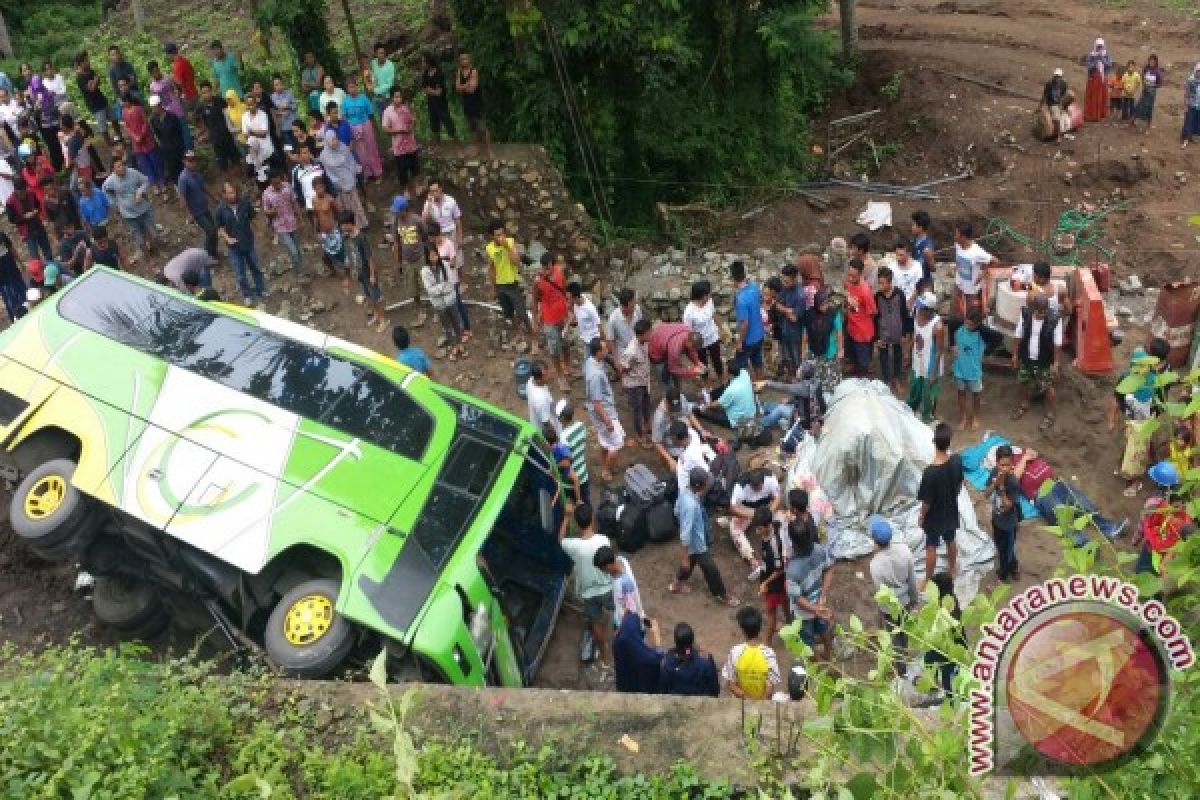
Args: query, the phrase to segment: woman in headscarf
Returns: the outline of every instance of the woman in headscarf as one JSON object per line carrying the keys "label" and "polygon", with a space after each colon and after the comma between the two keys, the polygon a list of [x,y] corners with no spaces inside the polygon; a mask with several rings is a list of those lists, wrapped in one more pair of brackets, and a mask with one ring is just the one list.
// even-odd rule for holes
{"label": "woman in headscarf", "polygon": [[822,288],[816,292],[806,320],[806,331],[811,353],[816,362],[816,378],[818,383],[825,392],[832,392],[841,381],[841,366],[843,342],[842,330],[843,324],[842,312],[831,303],[828,290]]}
{"label": "woman in headscarf", "polygon": [[42,75],[33,72],[30,67],[28,79],[28,89],[46,152],[56,174],[64,168],[64,155],[62,146],[59,140],[60,122],[59,102],[57,96],[47,87]]}
{"label": "woman in headscarf", "polygon": [[1135,129],[1139,120],[1145,120],[1147,132],[1152,123],[1157,90],[1164,83],[1164,75],[1159,66],[1159,60],[1156,54],[1150,54],[1142,71],[1142,90],[1134,109],[1134,116],[1131,124]]}
{"label": "woman in headscarf", "polygon": [[693,629],[687,622],[681,622],[674,628],[674,647],[667,651],[661,662],[659,689],[661,693],[679,696],[701,696],[718,697],[720,689],[717,670],[711,654],[702,652],[695,646]]}
{"label": "woman in headscarf", "polygon": [[242,125],[245,107],[236,90],[230,89],[225,92],[225,107],[224,112],[229,132],[239,144],[239,149],[242,149],[245,142],[245,136],[242,130]]}
{"label": "woman in headscarf", "polygon": [[322,151],[319,160],[331,185],[340,208],[354,212],[357,225],[362,229],[367,229],[368,219],[357,191],[357,178],[362,169],[349,148],[343,144],[336,132],[330,129],[324,132],[325,146]]}
{"label": "woman in headscarf", "polygon": [[1191,141],[1193,137],[1200,136],[1200,62],[1194,66],[1193,72],[1187,80],[1185,88],[1184,123],[1181,138],[1181,147],[1186,148]]}
{"label": "woman in headscarf", "polygon": [[1084,122],[1093,122],[1105,120],[1108,112],[1109,99],[1106,81],[1108,72],[1113,68],[1112,59],[1102,38],[1096,38],[1092,52],[1087,57],[1087,66],[1088,74],[1084,102]]}
{"label": "woman in headscarf", "polygon": [[351,147],[352,151],[362,167],[362,174],[365,179],[380,179],[383,172],[382,162],[376,138],[373,120],[375,109],[374,103],[361,89],[358,79],[352,76],[347,81],[347,95],[342,101],[341,112],[347,123],[351,126],[353,133]]}
{"label": "woman in headscarf", "polygon": [[648,627],[653,646],[646,642],[642,619],[639,615],[626,613],[622,619],[612,643],[616,690],[620,692],[653,694],[658,692],[661,665],[664,657],[657,624],[651,620]]}
{"label": "woman in headscarf", "polygon": [[824,287],[824,282],[821,258],[812,254],[803,254],[796,258],[795,265],[799,273],[800,285],[804,288],[806,301],[811,306],[816,292]]}

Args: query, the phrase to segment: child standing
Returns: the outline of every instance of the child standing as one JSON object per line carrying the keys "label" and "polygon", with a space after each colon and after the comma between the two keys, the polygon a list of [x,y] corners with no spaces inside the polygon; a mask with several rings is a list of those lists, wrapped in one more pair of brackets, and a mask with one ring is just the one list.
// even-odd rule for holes
{"label": "child standing", "polygon": [[997,552],[997,576],[1001,582],[1006,583],[1020,579],[1015,546],[1021,515],[1019,503],[1020,495],[1019,481],[1014,470],[1013,449],[1008,445],[1000,445],[996,451],[996,466],[989,478],[988,489],[991,498],[993,537]]}
{"label": "child standing", "polygon": [[875,295],[876,314],[875,318],[877,337],[876,342],[880,358],[881,376],[893,393],[897,392],[904,369],[903,341],[906,333],[907,303],[904,293],[893,286],[893,270],[885,265],[879,269],[877,277],[879,288]]}
{"label": "child standing", "polygon": [[546,423],[542,428],[543,436],[551,449],[551,454],[563,482],[571,487],[570,503],[583,504],[580,481],[574,470],[573,458],[570,447],[564,442],[560,440],[559,434],[552,423]]}
{"label": "child standing", "polygon": [[781,626],[779,616],[782,611],[783,623],[789,622],[788,600],[785,586],[786,580],[786,551],[779,523],[770,509],[766,507],[760,507],[755,510],[751,525],[758,533],[763,568],[759,586],[759,593],[762,597],[763,609],[767,622],[767,629],[763,640],[769,644]]}
{"label": "child standing", "polygon": [[911,409],[920,413],[923,421],[927,423],[931,421],[936,410],[941,378],[943,374],[943,358],[946,337],[945,328],[936,311],[937,295],[928,290],[917,297],[909,385],[907,401]]}
{"label": "child standing", "polygon": [[745,606],[737,611],[736,620],[745,638],[745,642],[732,646],[722,672],[722,676],[729,691],[735,697],[754,700],[769,699],[781,682],[777,659],[774,650],[760,640],[763,620],[761,612],[756,608]]}
{"label": "child standing", "polygon": [[1140,95],[1143,83],[1142,78],[1135,61],[1131,60],[1126,65],[1125,73],[1121,78],[1122,85],[1121,116],[1122,121],[1132,121],[1134,116],[1134,108],[1136,100]]}
{"label": "child standing", "polygon": [[984,342],[981,333],[983,314],[979,307],[973,307],[968,310],[964,324],[955,332],[953,349],[955,353],[952,369],[957,392],[960,429],[978,430],[979,425],[979,412],[982,389],[982,365]]}
{"label": "child standing", "polygon": [[562,428],[560,440],[567,445],[571,455],[572,467],[578,483],[578,499],[585,504],[590,504],[590,481],[587,463],[587,432],[583,423],[574,419],[574,408],[567,399],[559,399],[556,409]]}
{"label": "child standing", "polygon": [[1123,82],[1123,75],[1121,69],[1114,69],[1107,75],[1106,82],[1109,94],[1109,113],[1115,123],[1119,118],[1123,108],[1124,103]]}

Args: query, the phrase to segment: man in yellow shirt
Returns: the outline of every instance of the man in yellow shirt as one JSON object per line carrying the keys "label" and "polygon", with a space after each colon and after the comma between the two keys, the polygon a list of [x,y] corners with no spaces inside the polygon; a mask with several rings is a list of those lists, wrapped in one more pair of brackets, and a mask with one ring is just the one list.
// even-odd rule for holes
{"label": "man in yellow shirt", "polygon": [[497,220],[488,225],[492,240],[486,245],[488,279],[493,288],[493,297],[499,304],[506,319],[514,323],[529,341],[531,352],[536,353],[537,347],[527,309],[524,290],[521,285],[519,267],[521,255],[514,239],[508,236],[503,223]]}

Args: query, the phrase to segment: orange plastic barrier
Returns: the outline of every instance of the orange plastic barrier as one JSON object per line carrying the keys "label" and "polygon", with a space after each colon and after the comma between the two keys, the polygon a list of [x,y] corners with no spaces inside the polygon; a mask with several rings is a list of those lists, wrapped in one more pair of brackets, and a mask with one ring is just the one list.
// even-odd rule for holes
{"label": "orange plastic barrier", "polygon": [[1081,372],[1094,375],[1110,373],[1114,367],[1111,341],[1109,335],[1104,302],[1091,270],[1081,268],[1074,271],[1077,282],[1076,303],[1077,301],[1075,341],[1076,353],[1075,365]]}

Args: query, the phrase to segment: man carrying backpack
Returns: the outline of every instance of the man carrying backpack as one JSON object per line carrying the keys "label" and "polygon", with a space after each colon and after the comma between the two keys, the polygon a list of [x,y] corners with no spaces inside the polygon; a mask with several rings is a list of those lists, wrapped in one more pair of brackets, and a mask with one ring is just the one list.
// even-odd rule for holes
{"label": "man carrying backpack", "polygon": [[739,609],[736,615],[737,622],[745,638],[745,642],[732,646],[722,670],[722,678],[731,694],[739,698],[753,700],[762,700],[770,698],[781,684],[781,679],[776,654],[770,646],[759,641],[764,618],[757,608],[747,606]]}

